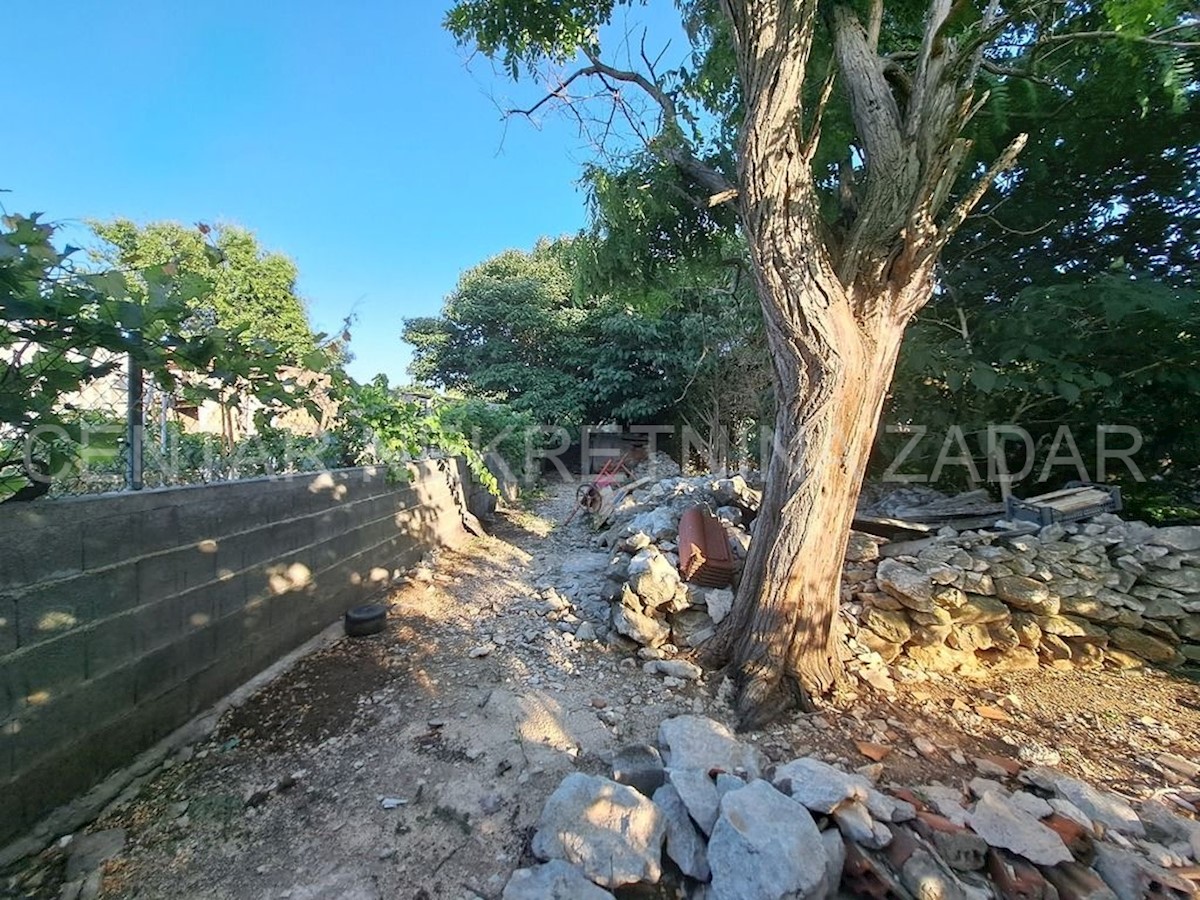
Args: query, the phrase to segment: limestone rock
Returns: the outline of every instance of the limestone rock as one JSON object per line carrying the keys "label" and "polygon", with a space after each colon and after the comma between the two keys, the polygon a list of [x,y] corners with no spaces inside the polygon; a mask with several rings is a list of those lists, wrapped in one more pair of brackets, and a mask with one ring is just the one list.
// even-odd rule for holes
{"label": "limestone rock", "polygon": [[660,724],[658,738],[668,766],[674,769],[697,769],[705,771],[719,769],[730,772],[743,768],[752,779],[758,777],[763,765],[762,756],[756,748],[738,741],[727,727],[709,718],[692,715],[682,715],[665,720]]}
{"label": "limestone rock", "polygon": [[669,507],[658,507],[635,515],[625,527],[625,534],[634,535],[640,532],[649,536],[652,541],[668,540],[676,536],[678,532],[678,525],[676,516],[672,513]]}
{"label": "limestone rock", "polygon": [[1116,646],[1151,662],[1167,662],[1173,659],[1175,654],[1174,648],[1167,642],[1161,639],[1142,632],[1123,627],[1117,627],[1110,632],[1110,639]]}
{"label": "limestone rock", "polygon": [[832,814],[835,824],[844,836],[858,844],[873,849],[881,849],[889,844],[892,839],[891,831],[884,825],[874,820],[865,804],[860,801],[850,801],[839,806]]}
{"label": "limestone rock", "polygon": [[714,622],[706,612],[696,609],[687,609],[669,616],[671,628],[672,642],[681,647],[696,647],[713,634]]}
{"label": "limestone rock", "polygon": [[841,806],[852,801],[867,802],[869,784],[862,776],[844,772],[822,761],[809,757],[803,757],[778,767],[775,772],[773,780],[775,786],[811,811],[828,815]]}
{"label": "limestone rock", "polygon": [[1019,575],[1013,575],[995,578],[996,595],[1006,603],[1014,608],[1044,616],[1057,615],[1060,607],[1059,599],[1051,593],[1045,584],[1028,577]]}
{"label": "limestone rock", "polygon": [[821,832],[821,837],[826,856],[826,883],[829,887],[830,895],[834,895],[842,880],[846,859],[846,848],[840,833],[835,827]]}
{"label": "limestone rock", "polygon": [[924,612],[931,612],[936,608],[931,581],[927,575],[895,559],[888,558],[881,561],[877,570],[876,579],[880,589],[892,596],[908,608]]}
{"label": "limestone rock", "polygon": [[704,838],[699,832],[674,785],[666,784],[655,790],[653,801],[663,812],[666,818],[666,852],[685,875],[701,881],[707,881],[710,875]]}
{"label": "limestone rock", "polygon": [[568,775],[548,799],[540,817],[532,843],[532,852],[541,860],[561,859],[580,868],[589,879],[605,888],[640,882],[656,883],[661,876],[661,854],[666,832],[666,817],[652,801],[632,788],[607,779],[576,772]]}
{"label": "limestone rock", "polygon": [[652,663],[655,672],[684,680],[696,681],[701,679],[703,672],[701,667],[689,661],[680,659],[670,659],[668,660],[657,660]]}
{"label": "limestone rock", "polygon": [[666,622],[646,615],[622,603],[614,608],[613,625],[618,632],[645,646],[657,647],[667,642],[670,634],[670,628]]}
{"label": "limestone rock", "polygon": [[714,624],[719,624],[730,613],[734,600],[733,590],[726,588],[708,590],[705,595],[705,599],[707,611]]}
{"label": "limestone rock", "polygon": [[691,817],[704,834],[710,834],[718,816],[720,795],[714,782],[705,771],[693,769],[669,769],[667,775],[669,783],[675,788]]}
{"label": "limestone rock", "polygon": [[1187,552],[1200,550],[1200,526],[1171,526],[1156,529],[1146,542],[1176,552]]}
{"label": "limestone rock", "polygon": [[908,641],[911,636],[912,631],[910,623],[906,615],[902,612],[893,612],[885,610],[870,608],[865,613],[862,619],[862,624],[887,642],[902,645]]}
{"label": "limestone rock", "polygon": [[1061,612],[1068,615],[1101,622],[1109,621],[1117,617],[1118,613],[1112,606],[1096,598],[1077,596],[1060,598]]}
{"label": "limestone rock", "polygon": [[712,873],[711,900],[735,900],[795,898],[801,900],[825,896],[828,860],[822,838],[810,815],[794,801],[781,794],[764,781],[756,779],[742,789],[729,792],[722,798],[719,816],[709,843],[708,860]]}
{"label": "limestone rock", "polygon": [[1099,842],[1095,845],[1096,853],[1093,867],[1119,900],[1143,900],[1148,897],[1188,896],[1194,894],[1194,884],[1184,880],[1135,853]]}
{"label": "limestone rock", "polygon": [[1091,819],[1100,822],[1109,828],[1124,834],[1139,837],[1144,835],[1145,829],[1136,813],[1130,805],[1114,794],[1099,790],[1086,783],[1056,772],[1053,783],[1056,794],[1072,803]]}
{"label": "limestone rock", "polygon": [[907,648],[906,652],[914,664],[929,671],[945,673],[952,672],[973,662],[974,658],[973,654],[943,645],[936,646],[911,646]]}
{"label": "limestone rock", "polygon": [[648,607],[658,607],[669,603],[674,599],[680,580],[679,572],[663,555],[652,549],[648,548],[636,554],[630,562],[628,576],[629,586]]}
{"label": "limestone rock", "polygon": [[1039,617],[1038,624],[1044,633],[1055,635],[1061,638],[1087,640],[1107,643],[1108,635],[1106,631],[1084,619],[1062,615]]}
{"label": "limestone rock", "polygon": [[988,624],[1008,621],[1012,615],[1008,606],[992,597],[968,593],[966,602],[958,608],[951,611],[955,624],[967,625],[972,624]]}
{"label": "limestone rock", "polygon": [[1200,593],[1200,568],[1190,567],[1182,567],[1175,570],[1161,569],[1155,568],[1148,571],[1143,579],[1150,584],[1176,591],[1185,594],[1191,594]]}
{"label": "limestone rock", "polygon": [[556,859],[538,866],[514,871],[502,894],[502,900],[613,900],[613,895],[588,880],[580,870],[561,860]]}
{"label": "limestone rock", "polygon": [[879,546],[883,543],[887,543],[886,539],[865,533],[851,530],[844,559],[853,562],[869,562],[879,558]]}
{"label": "limestone rock", "polygon": [[967,819],[970,827],[991,846],[1009,850],[1038,865],[1052,865],[1073,860],[1072,856],[1059,835],[1022,810],[1013,806],[995,792],[988,792],[980,799]]}

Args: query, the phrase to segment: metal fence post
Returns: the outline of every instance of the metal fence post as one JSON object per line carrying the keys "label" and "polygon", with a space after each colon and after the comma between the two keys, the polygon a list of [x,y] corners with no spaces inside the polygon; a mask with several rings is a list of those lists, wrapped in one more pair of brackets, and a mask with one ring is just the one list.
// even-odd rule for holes
{"label": "metal fence post", "polygon": [[[126,483],[129,490],[142,490],[143,484],[144,415],[144,398],[143,369],[132,353],[128,357],[127,426],[129,454]],[[140,334],[134,337],[140,341]]]}

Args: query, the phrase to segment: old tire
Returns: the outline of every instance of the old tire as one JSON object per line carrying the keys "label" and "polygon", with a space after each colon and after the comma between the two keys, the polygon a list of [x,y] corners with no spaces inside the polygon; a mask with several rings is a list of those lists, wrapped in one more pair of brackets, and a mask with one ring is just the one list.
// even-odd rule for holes
{"label": "old tire", "polygon": [[383,631],[386,621],[387,611],[386,607],[380,604],[367,604],[350,609],[346,612],[344,618],[344,627],[346,635],[352,637],[358,637],[376,634]]}

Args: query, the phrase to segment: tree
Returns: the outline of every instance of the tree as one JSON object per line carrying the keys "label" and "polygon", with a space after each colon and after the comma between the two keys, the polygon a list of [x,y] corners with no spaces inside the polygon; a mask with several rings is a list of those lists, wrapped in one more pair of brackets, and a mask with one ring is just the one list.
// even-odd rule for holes
{"label": "tree", "polygon": [[695,420],[712,432],[760,416],[767,379],[757,304],[739,266],[673,259],[669,271],[635,282],[614,272],[627,264],[618,258],[620,251],[598,236],[586,235],[572,240],[542,241],[531,253],[509,250],[465,272],[438,317],[407,319],[403,337],[416,348],[410,372],[416,380],[489,400],[501,400],[531,414],[538,423],[574,428],[582,424],[683,422]]}
{"label": "tree", "polygon": [[[775,374],[775,451],[767,471],[762,511],[733,610],[712,642],[712,660],[731,662],[741,726],[753,727],[832,685],[840,673],[835,634],[839,575],[851,518],[906,324],[933,296],[939,255],[994,181],[1013,167],[1027,139],[1018,134],[990,161],[972,161],[968,127],[985,100],[981,78],[1054,77],[1054,47],[1076,32],[1115,42],[1138,37],[1164,49],[1193,49],[1197,18],[1176,0],[1119,3],[989,2],[982,11],[968,0],[930,0],[929,4],[878,0],[722,0],[719,9],[704,0],[684,5],[689,33],[698,44],[698,62],[688,70],[660,74],[643,41],[626,36],[641,58],[621,67],[603,59],[598,32],[612,18],[616,0],[564,4],[550,0],[461,0],[448,13],[448,28],[488,56],[500,57],[513,76],[547,62],[565,64],[582,55],[580,67],[553,81],[545,99],[524,112],[571,99],[574,84],[591,78],[627,114],[624,91],[639,91],[656,106],[656,122],[646,133],[648,151],[673,167],[706,209],[735,202],[759,297]],[[694,99],[720,102],[708,111],[738,133],[735,170],[699,136]]]}
{"label": "tree", "polygon": [[297,268],[284,254],[263,252],[252,232],[233,226],[189,228],[174,222],[157,222],[139,226],[127,219],[116,219],[110,222],[93,222],[90,227],[105,244],[95,255],[112,268],[140,270],[164,265],[181,276],[197,278],[210,286],[194,307],[207,313],[211,324],[242,335],[244,342],[266,342],[287,362],[297,364],[317,345],[302,301],[296,293]]}
{"label": "tree", "polygon": [[589,310],[574,301],[573,249],[570,240],[541,241],[530,253],[508,250],[464,272],[439,316],[406,319],[402,338],[416,348],[409,371],[416,380],[490,399],[503,399],[535,414],[543,423],[578,424],[584,420],[588,399],[581,386],[586,370],[586,343],[578,334]]}
{"label": "tree", "polygon": [[[1014,423],[1028,430],[1035,444],[1031,460],[1017,441],[1007,468],[1015,474],[1031,463],[1029,494],[1061,485],[1036,484],[1061,424],[1068,423],[1091,475],[1095,476],[1097,428],[1108,425],[1136,426],[1142,441],[1136,465],[1149,482],[1140,482],[1118,461],[1104,474],[1122,484],[1127,509],[1156,518],[1177,516],[1200,498],[1188,497],[1200,483],[1200,456],[1187,435],[1199,416],[1200,303],[1192,262],[1200,252],[1200,200],[1193,190],[1200,172],[1200,117],[1195,106],[1179,103],[1176,92],[1187,84],[1156,78],[1145,53],[1118,46],[1079,43],[1058,54],[1060,71],[1072,70],[1074,104],[1052,116],[1038,115],[1051,104],[1007,96],[990,111],[1008,128],[1030,132],[1029,165],[990,194],[945,253],[939,292],[907,332],[886,420],[924,424],[931,433],[906,456],[914,471],[929,474],[949,426],[959,425],[976,449],[981,476],[987,471],[983,451],[988,423]],[[876,472],[890,465],[910,437],[883,436],[876,453]],[[1079,477],[1070,466],[1052,472],[1060,481]],[[1026,82],[1024,92],[1045,93],[1048,86]],[[1107,446],[1130,446],[1132,438],[1113,438]],[[950,467],[950,476],[966,476],[965,468]]]}
{"label": "tree", "polygon": [[[81,271],[72,264],[73,247],[59,250],[53,244],[55,228],[36,215],[5,215],[0,226],[0,498],[33,499],[48,492],[53,476],[76,462],[81,445],[80,412],[63,401],[131,360],[165,387],[178,387],[196,398],[218,396],[231,386],[243,387],[262,404],[261,420],[308,401],[303,388],[278,376],[283,359],[261,348],[250,352],[237,332],[217,327],[199,329],[194,326],[195,308],[204,305],[208,283],[179,273],[171,262],[130,271]],[[196,376],[181,383],[186,372]]]}

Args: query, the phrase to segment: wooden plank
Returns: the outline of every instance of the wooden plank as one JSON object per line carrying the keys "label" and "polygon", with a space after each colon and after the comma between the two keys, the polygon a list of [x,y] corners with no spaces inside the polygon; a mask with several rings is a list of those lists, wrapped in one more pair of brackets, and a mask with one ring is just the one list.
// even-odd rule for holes
{"label": "wooden plank", "polygon": [[906,530],[921,533],[929,533],[937,530],[932,525],[893,518],[856,514],[853,520],[853,526],[860,529],[869,531],[870,527],[887,528],[898,530]]}

